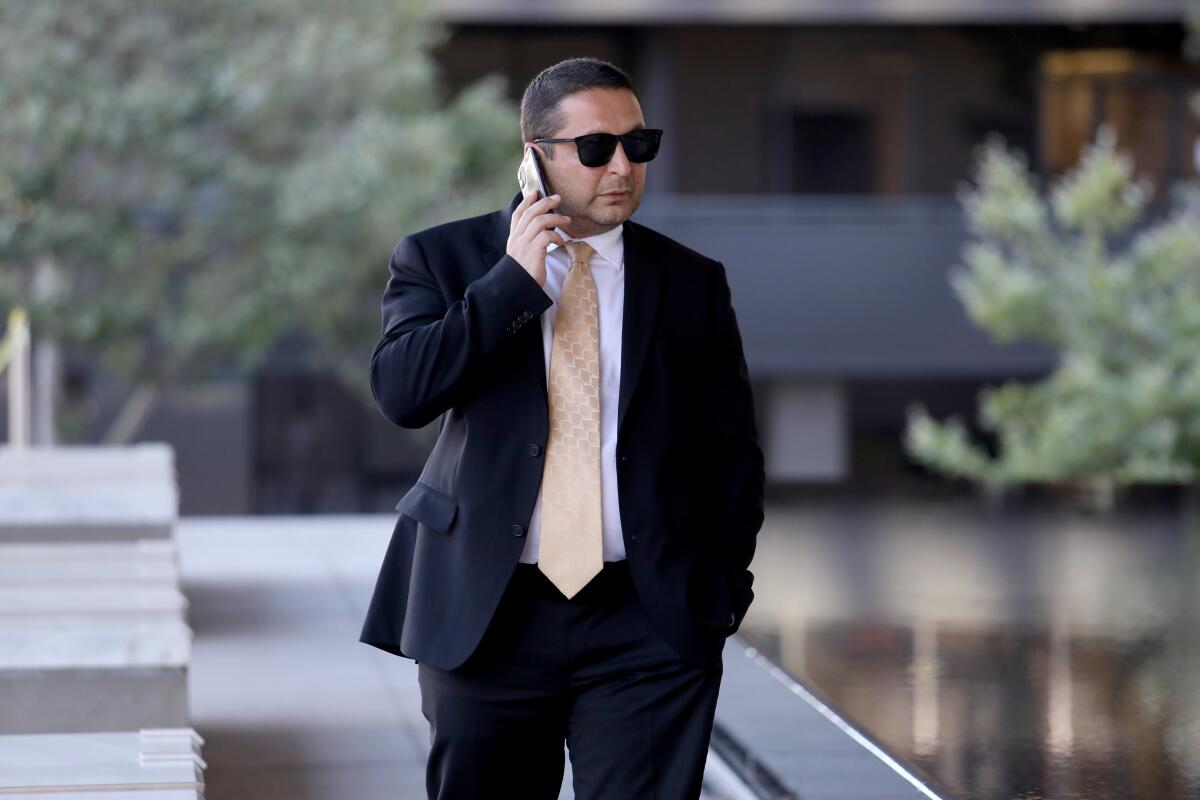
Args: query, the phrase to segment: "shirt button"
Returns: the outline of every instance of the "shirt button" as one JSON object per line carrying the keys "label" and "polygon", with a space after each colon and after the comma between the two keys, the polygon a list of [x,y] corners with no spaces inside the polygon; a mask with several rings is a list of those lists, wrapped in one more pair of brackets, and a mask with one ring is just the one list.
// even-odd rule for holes
{"label": "shirt button", "polygon": [[536,457],[540,455],[541,451],[541,446],[537,443],[530,443],[528,449],[531,456]]}
{"label": "shirt button", "polygon": [[522,537],[526,531],[523,526],[519,524],[512,524],[512,534],[516,537]]}

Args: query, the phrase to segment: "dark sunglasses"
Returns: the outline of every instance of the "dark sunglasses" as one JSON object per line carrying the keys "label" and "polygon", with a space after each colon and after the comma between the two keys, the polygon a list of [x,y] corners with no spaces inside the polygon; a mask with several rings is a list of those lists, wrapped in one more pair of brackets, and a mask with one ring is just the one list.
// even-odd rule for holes
{"label": "dark sunglasses", "polygon": [[619,135],[603,132],[586,134],[571,138],[543,138],[533,139],[534,143],[558,143],[575,142],[580,163],[588,167],[597,167],[607,164],[615,151],[618,140],[621,142],[625,155],[631,162],[642,163],[650,161],[657,155],[663,131],[659,129],[642,128]]}

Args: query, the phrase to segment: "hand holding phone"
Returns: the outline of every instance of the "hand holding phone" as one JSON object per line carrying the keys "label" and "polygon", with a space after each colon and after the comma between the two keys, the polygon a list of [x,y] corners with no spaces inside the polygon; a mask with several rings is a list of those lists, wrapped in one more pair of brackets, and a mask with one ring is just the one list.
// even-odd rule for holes
{"label": "hand holding phone", "polygon": [[[560,195],[540,196],[546,185],[537,164],[534,149],[531,145],[527,150],[518,174],[524,198],[514,210],[511,220],[506,253],[515,260],[544,288],[546,278],[545,260],[547,247],[552,243],[562,246],[566,240],[553,228],[570,222],[570,217],[552,212],[561,202]],[[537,172],[529,173],[528,180],[529,190],[525,191],[527,184],[522,178],[526,162],[530,160]]]}

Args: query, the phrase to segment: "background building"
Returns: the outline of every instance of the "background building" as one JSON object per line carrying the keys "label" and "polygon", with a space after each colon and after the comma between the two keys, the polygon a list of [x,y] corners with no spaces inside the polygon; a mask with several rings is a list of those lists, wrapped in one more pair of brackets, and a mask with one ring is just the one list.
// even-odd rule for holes
{"label": "background building", "polygon": [[[890,484],[924,477],[904,456],[899,441],[906,406],[920,399],[936,417],[956,413],[972,419],[979,388],[1010,378],[1037,377],[1053,367],[1053,354],[1034,346],[995,347],[969,322],[948,281],[967,233],[955,193],[970,174],[974,150],[992,132],[1024,151],[1040,174],[1052,175],[1070,167],[1101,121],[1115,126],[1120,144],[1159,188],[1196,173],[1200,123],[1188,108],[1188,96],[1200,86],[1200,70],[1180,55],[1185,34],[1176,0],[845,2],[690,3],[681,1],[540,4],[527,0],[437,0],[432,8],[450,29],[436,56],[448,95],[489,72],[504,75],[513,101],[537,71],[563,58],[587,53],[624,66],[640,90],[648,124],[666,129],[662,151],[648,172],[646,197],[635,218],[725,262],[756,392],[770,484]],[[286,345],[254,381],[168,401],[141,436],[176,443],[186,512],[391,510],[400,487],[417,474],[434,433],[399,430],[323,376],[304,369]],[[380,291],[386,278],[380,254]]]}

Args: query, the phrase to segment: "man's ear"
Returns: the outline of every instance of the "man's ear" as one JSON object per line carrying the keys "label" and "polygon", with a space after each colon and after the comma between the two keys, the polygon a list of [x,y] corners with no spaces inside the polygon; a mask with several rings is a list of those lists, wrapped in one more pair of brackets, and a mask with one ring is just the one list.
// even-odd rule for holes
{"label": "man's ear", "polygon": [[539,157],[543,159],[552,159],[552,148],[547,148],[537,143],[529,142],[524,142],[522,156],[524,156],[524,151],[531,148],[536,150]]}

